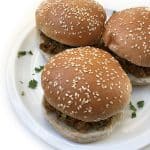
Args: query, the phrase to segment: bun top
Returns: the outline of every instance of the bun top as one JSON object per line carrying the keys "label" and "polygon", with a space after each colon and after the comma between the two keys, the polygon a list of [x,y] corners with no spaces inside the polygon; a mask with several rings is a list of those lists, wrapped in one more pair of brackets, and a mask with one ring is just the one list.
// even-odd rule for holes
{"label": "bun top", "polygon": [[119,56],[139,66],[148,67],[150,67],[150,8],[140,7],[136,8],[133,8],[121,11],[121,12],[114,13],[108,21],[105,27],[105,31],[103,35],[103,38],[105,45]]}
{"label": "bun top", "polygon": [[42,3],[39,7],[36,12],[36,20],[37,28],[39,28],[46,36],[59,42],[70,46],[84,46],[97,44],[101,37],[104,27],[104,23],[106,19],[106,15],[104,10],[103,7],[92,0],[46,0],[46,1]]}
{"label": "bun top", "polygon": [[67,50],[52,57],[47,64],[46,64],[42,73],[42,86],[44,90],[45,97],[48,103],[61,112],[72,117],[86,122],[90,122],[102,120],[112,116],[119,112],[123,110],[125,106],[129,103],[129,100],[131,92],[131,85],[129,80],[126,74],[120,66],[118,62],[108,53],[100,49],[88,47],[81,47]]}

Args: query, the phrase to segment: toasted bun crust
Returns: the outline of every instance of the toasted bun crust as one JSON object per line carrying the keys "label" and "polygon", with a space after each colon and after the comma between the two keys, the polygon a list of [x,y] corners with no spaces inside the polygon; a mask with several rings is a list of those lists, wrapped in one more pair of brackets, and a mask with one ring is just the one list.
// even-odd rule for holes
{"label": "toasted bun crust", "polygon": [[150,8],[140,7],[136,8],[133,8],[121,11],[114,14],[111,17],[108,21],[105,27],[105,31],[103,35],[103,39],[106,46],[107,46],[114,52],[121,57],[126,59],[131,62],[137,65],[145,67],[150,67]]}
{"label": "toasted bun crust", "polygon": [[44,109],[45,117],[48,121],[60,134],[66,138],[75,142],[82,143],[88,143],[95,142],[99,140],[101,140],[105,138],[110,135],[113,131],[120,123],[124,118],[124,112],[118,114],[114,116],[113,117],[110,124],[107,124],[109,125],[105,127],[100,130],[96,130],[94,129],[87,133],[82,133],[76,130],[70,126],[67,125],[61,121],[57,119],[55,113],[51,113],[46,111],[44,107]]}
{"label": "toasted bun crust", "polygon": [[104,27],[104,23],[106,19],[106,15],[104,10],[103,7],[92,0],[69,0],[71,1],[65,0],[47,0],[40,5],[36,12],[36,20],[37,28],[41,30],[45,35],[61,43],[72,46],[84,46],[97,44],[101,37]]}
{"label": "toasted bun crust", "polygon": [[135,86],[142,85],[149,85],[150,83],[150,77],[140,78],[138,78],[130,74],[128,75],[130,79],[130,81],[133,83],[131,84]]}
{"label": "toasted bun crust", "polygon": [[46,64],[42,73],[42,88],[43,86],[45,96],[50,105],[65,114],[82,121],[89,122],[97,121],[106,119],[114,115],[122,110],[129,102],[131,91],[131,85],[127,75],[120,66],[118,62],[108,53],[102,50],[96,48],[88,47],[81,47],[67,50],[52,57],[47,64]]}

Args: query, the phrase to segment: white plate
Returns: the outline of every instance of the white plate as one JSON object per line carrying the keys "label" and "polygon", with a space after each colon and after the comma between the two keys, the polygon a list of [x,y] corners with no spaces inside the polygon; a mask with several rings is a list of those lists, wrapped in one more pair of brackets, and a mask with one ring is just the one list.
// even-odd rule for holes
{"label": "white plate", "polygon": [[[39,39],[40,41],[39,35],[36,30],[33,22],[35,18],[30,18],[32,21],[27,22],[27,26],[20,31],[20,35],[13,40],[15,44],[9,59],[7,71],[7,87],[9,94],[11,98],[11,102],[15,108],[18,115],[25,125],[38,136],[54,148],[67,150],[70,149],[84,149],[88,150],[111,149],[122,149],[120,150],[140,148],[150,143],[150,108],[150,86],[134,88],[132,96],[132,100],[136,103],[136,101],[144,99],[145,103],[144,108],[138,111],[136,119],[131,119],[125,120],[121,126],[116,130],[114,132],[111,136],[104,140],[89,144],[80,144],[74,143],[64,138],[55,131],[47,122],[44,118],[42,110],[42,105],[41,105],[43,94],[40,83],[40,74],[35,73],[35,75],[31,75],[34,73],[34,68],[44,64],[45,62],[43,58],[39,52]],[[31,50],[35,54],[32,56],[28,55],[23,57],[19,59],[17,57],[17,52],[21,50]],[[28,89],[28,83],[32,78],[38,80],[38,86],[36,90]],[[21,91],[25,91],[25,96],[21,96]],[[23,81],[24,83],[22,84],[18,81]]]}

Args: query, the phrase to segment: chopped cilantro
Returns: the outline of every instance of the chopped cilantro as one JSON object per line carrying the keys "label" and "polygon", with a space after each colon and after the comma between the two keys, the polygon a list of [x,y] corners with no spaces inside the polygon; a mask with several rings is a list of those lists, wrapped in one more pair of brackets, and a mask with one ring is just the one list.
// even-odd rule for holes
{"label": "chopped cilantro", "polygon": [[130,108],[132,111],[131,118],[135,118],[136,116],[136,112],[137,110],[135,106],[130,102]]}
{"label": "chopped cilantro", "polygon": [[136,112],[132,112],[132,113],[131,117],[134,118],[136,118]]}
{"label": "chopped cilantro", "polygon": [[27,54],[33,55],[32,51],[19,51],[18,54],[18,58],[19,58],[26,55]]}
{"label": "chopped cilantro", "polygon": [[26,51],[19,51],[18,54],[18,58],[22,57],[26,55]]}
{"label": "chopped cilantro", "polygon": [[113,14],[114,14],[118,11],[116,11],[114,9]]}
{"label": "chopped cilantro", "polygon": [[45,66],[41,66],[38,68],[39,67],[35,67],[35,72],[38,73],[42,71],[44,67]]}
{"label": "chopped cilantro", "polygon": [[144,106],[144,101],[138,101],[137,104],[138,108],[143,108]]}
{"label": "chopped cilantro", "polygon": [[130,102],[130,109],[135,112],[137,111],[136,107]]}
{"label": "chopped cilantro", "polygon": [[29,83],[28,87],[32,89],[35,89],[37,86],[38,82],[34,79],[32,80],[30,80]]}
{"label": "chopped cilantro", "polygon": [[28,51],[28,54],[33,55],[33,53],[30,49],[30,51]]}
{"label": "chopped cilantro", "polygon": [[[132,113],[131,118],[135,118],[136,116],[136,114],[137,110],[135,106],[130,102],[130,108],[132,111]],[[144,106],[144,101],[138,101],[137,104],[138,108],[143,108]]]}

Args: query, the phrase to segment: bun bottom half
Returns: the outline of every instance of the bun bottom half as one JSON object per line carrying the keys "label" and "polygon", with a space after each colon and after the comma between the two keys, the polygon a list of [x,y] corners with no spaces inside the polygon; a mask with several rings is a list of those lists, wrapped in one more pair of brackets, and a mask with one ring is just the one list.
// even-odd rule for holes
{"label": "bun bottom half", "polygon": [[150,85],[150,77],[142,78],[138,78],[132,75],[133,74],[128,74],[129,77],[132,84],[132,85],[136,86],[140,86],[141,84],[141,86],[144,85]]}
{"label": "bun bottom half", "polygon": [[95,142],[99,140],[101,140],[109,136],[113,131],[120,123],[124,118],[125,116],[125,112],[121,112],[116,115],[112,117],[111,121],[108,125],[104,127],[99,130],[93,129],[89,131],[86,133],[82,133],[76,130],[70,126],[69,126],[63,122],[57,119],[56,114],[54,112],[50,112],[45,109],[45,106],[44,108],[44,114],[46,119],[54,129],[64,137],[72,141],[79,143],[88,143]]}

